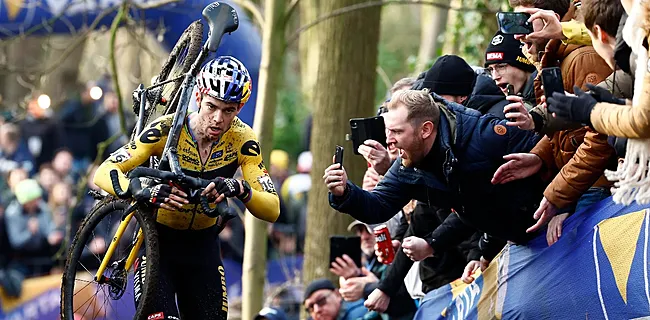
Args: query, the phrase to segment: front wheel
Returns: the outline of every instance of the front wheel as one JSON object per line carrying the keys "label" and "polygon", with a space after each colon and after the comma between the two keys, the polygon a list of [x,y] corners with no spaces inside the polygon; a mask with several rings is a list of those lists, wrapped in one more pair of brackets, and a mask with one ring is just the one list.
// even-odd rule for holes
{"label": "front wheel", "polygon": [[[83,319],[142,319],[147,317],[142,312],[153,301],[158,280],[157,265],[159,258],[157,230],[154,219],[150,213],[136,210],[123,235],[117,241],[117,245],[108,265],[99,281],[95,277],[96,271],[99,267],[121,221],[122,214],[128,205],[126,202],[107,197],[96,205],[84,220],[75,237],[69,250],[63,273],[61,292],[61,319],[72,320],[79,316]],[[133,292],[133,267],[128,270],[123,266],[135,243],[135,238],[140,228],[144,236],[143,246],[147,259],[144,274],[145,280],[142,288],[137,288],[138,292]],[[135,294],[141,294],[140,302],[136,309]]]}

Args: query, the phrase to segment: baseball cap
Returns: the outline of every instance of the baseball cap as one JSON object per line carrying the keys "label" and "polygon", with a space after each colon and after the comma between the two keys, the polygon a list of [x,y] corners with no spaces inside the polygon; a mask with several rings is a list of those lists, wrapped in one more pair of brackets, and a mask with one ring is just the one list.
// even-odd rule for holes
{"label": "baseball cap", "polygon": [[349,231],[353,231],[355,227],[360,226],[365,226],[369,233],[371,233],[373,232],[371,228],[366,224],[358,220],[356,220],[354,221],[348,225],[347,230]]}
{"label": "baseball cap", "polygon": [[284,312],[281,310],[274,308],[269,307],[265,307],[258,313],[254,319],[255,320],[262,320],[266,319],[271,320],[286,320],[287,318]]}

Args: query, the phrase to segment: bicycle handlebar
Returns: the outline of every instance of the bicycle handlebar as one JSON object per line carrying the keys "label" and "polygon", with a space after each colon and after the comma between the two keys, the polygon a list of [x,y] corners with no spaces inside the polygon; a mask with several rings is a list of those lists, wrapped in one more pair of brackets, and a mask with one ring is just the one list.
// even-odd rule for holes
{"label": "bicycle handlebar", "polygon": [[[124,199],[133,197],[139,202],[144,202],[150,200],[143,198],[142,191],[142,187],[139,178],[143,177],[148,178],[154,178],[169,182],[174,182],[186,185],[193,189],[204,189],[210,184],[210,180],[192,177],[182,174],[179,175],[172,172],[143,167],[134,168],[128,175],[129,183],[127,190],[123,190],[119,182],[119,173],[115,170],[111,170],[110,175],[113,188],[118,197]],[[215,217],[222,216],[224,222],[229,217],[237,216],[229,206],[225,201],[220,201],[214,209],[210,208],[207,196],[201,196],[199,201],[206,215],[210,217]]]}

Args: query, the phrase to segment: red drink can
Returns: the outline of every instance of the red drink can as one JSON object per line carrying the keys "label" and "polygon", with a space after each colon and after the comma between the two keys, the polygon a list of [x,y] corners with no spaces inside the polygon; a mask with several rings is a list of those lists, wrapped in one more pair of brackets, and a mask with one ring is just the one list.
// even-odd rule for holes
{"label": "red drink can", "polygon": [[378,250],[378,251],[382,253],[383,259],[382,264],[390,264],[393,262],[395,255],[394,250],[392,244],[392,240],[388,229],[386,225],[381,225],[374,228],[374,233]]}

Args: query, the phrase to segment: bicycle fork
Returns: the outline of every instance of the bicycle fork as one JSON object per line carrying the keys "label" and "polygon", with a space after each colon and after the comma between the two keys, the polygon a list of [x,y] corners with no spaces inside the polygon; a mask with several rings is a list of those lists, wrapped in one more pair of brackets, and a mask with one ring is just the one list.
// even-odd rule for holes
{"label": "bicycle fork", "polygon": [[[96,273],[94,280],[100,283],[108,282],[109,279],[103,275],[111,260],[111,258],[117,246],[118,241],[121,239],[132,218],[134,213],[132,212],[125,217],[119,225],[115,235],[112,240],[103,259],[99,268]],[[127,258],[126,261],[123,260],[117,263],[119,268],[123,267],[125,271],[129,270],[133,264],[144,241],[144,236],[141,228],[139,228],[134,244],[131,249]]]}

